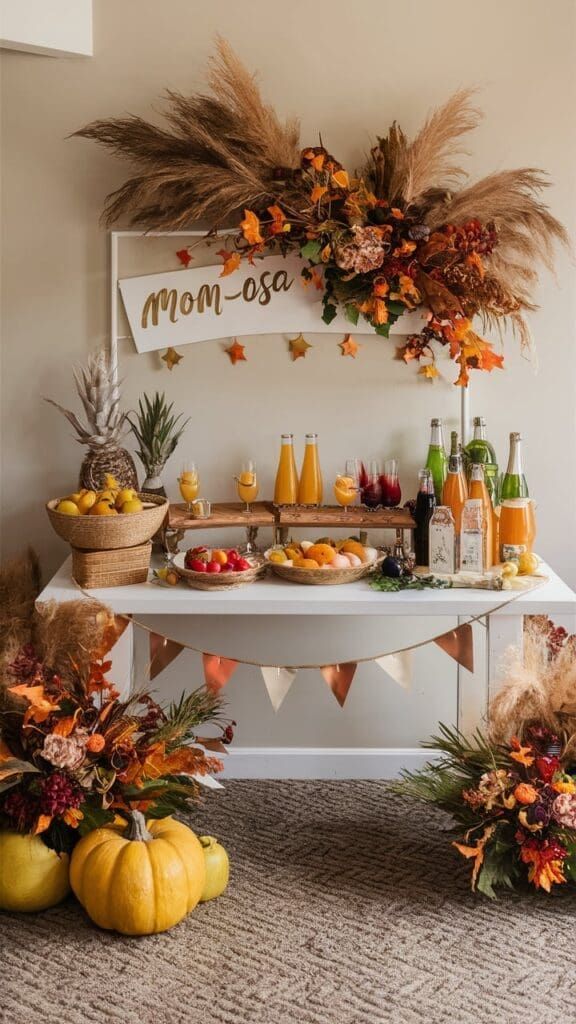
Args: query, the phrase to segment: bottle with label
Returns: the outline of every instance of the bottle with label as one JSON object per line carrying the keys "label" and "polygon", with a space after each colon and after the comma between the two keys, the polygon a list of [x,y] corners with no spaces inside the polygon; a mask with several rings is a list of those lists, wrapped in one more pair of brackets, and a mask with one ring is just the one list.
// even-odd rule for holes
{"label": "bottle with label", "polygon": [[486,420],[482,417],[475,417],[473,421],[474,431],[472,439],[464,449],[467,477],[471,478],[472,467],[476,464],[482,464],[484,468],[484,478],[487,489],[493,504],[497,504],[498,478],[498,467],[495,450],[491,443],[486,439]]}
{"label": "bottle with label", "polygon": [[298,489],[298,503],[304,505],[317,506],[322,504],[323,494],[323,485],[317,445],[317,434],[306,434],[305,443],[305,449]]}
{"label": "bottle with label", "polygon": [[429,530],[429,567],[431,572],[442,574],[454,574],[456,570],[456,540],[454,520],[451,509],[447,506],[440,505],[435,508],[430,519]]}
{"label": "bottle with label", "polygon": [[535,523],[533,509],[533,503],[527,498],[503,499],[500,515],[499,543],[500,557],[502,562],[518,560],[521,554],[530,550],[535,531]]}
{"label": "bottle with label", "polygon": [[296,503],[298,496],[298,477],[294,455],[292,434],[281,434],[281,449],[276,476],[274,494],[274,503],[278,505],[292,505]]}
{"label": "bottle with label", "polygon": [[485,540],[485,516],[482,501],[478,499],[466,499],[462,513],[462,523],[460,537],[460,570],[470,572],[483,573],[486,567],[484,562]]}
{"label": "bottle with label", "polygon": [[529,495],[528,487],[523,470],[522,459],[522,441],[520,433],[510,433],[510,448],[507,469],[502,481],[500,495],[502,502],[506,499],[523,498],[527,498]]}
{"label": "bottle with label", "polygon": [[432,474],[429,469],[424,469],[419,472],[419,488],[414,516],[416,523],[416,528],[414,532],[414,539],[416,566],[429,566],[429,528],[430,520],[436,504]]}
{"label": "bottle with label", "polygon": [[442,491],[442,504],[447,505],[451,508],[454,519],[457,539],[460,535],[462,510],[468,495],[467,485],[462,465],[462,458],[459,447],[457,432],[451,432],[451,450],[448,467],[448,473]]}
{"label": "bottle with label", "polygon": [[426,468],[430,470],[432,474],[435,495],[437,502],[441,501],[443,485],[447,475],[448,463],[448,457],[446,453],[444,445],[442,420],[436,418],[431,420],[431,433],[427,459],[426,464]]}
{"label": "bottle with label", "polygon": [[480,499],[483,506],[483,513],[486,525],[485,532],[484,566],[487,570],[493,563],[493,509],[492,504],[485,479],[486,465],[479,463],[473,463],[471,467],[471,476],[469,484],[469,499]]}

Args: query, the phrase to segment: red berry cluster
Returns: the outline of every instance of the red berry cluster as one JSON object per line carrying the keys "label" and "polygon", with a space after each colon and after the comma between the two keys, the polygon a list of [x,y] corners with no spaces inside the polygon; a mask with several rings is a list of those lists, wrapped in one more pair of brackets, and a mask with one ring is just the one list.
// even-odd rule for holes
{"label": "red berry cluster", "polygon": [[11,826],[17,831],[26,832],[31,829],[33,822],[37,815],[37,803],[30,794],[19,790],[11,790],[4,798],[1,806],[0,811],[10,819]]}
{"label": "red berry cluster", "polygon": [[490,255],[499,241],[494,223],[490,222],[483,226],[478,219],[472,219],[457,227],[449,223],[444,230],[451,239],[453,246],[459,251],[466,254],[475,252],[481,255]]}
{"label": "red berry cluster", "polygon": [[234,737],[234,728],[237,724],[236,721],[232,721],[231,723],[227,725],[223,732],[222,738],[222,742],[227,745],[231,743]]}
{"label": "red berry cluster", "polygon": [[61,772],[56,772],[49,776],[43,781],[40,796],[40,813],[54,816],[61,814],[70,808],[78,808],[83,799],[82,790],[69,776]]}

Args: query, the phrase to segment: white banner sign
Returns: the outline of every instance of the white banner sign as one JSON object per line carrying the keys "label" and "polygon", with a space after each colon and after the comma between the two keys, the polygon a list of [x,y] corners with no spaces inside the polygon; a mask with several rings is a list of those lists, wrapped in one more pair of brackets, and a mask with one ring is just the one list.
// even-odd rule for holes
{"label": "white banner sign", "polygon": [[[322,293],[312,281],[306,288],[300,274],[304,262],[297,257],[272,256],[256,262],[253,266],[246,262],[230,275],[222,277],[222,264],[123,279],[118,282],[130,327],[137,350],[144,352],[209,340],[261,334],[290,333],[374,333],[369,324],[361,319],[356,328],[340,312],[328,326],[322,319]],[[405,334],[419,331],[423,321],[419,315],[402,316],[390,333]]]}

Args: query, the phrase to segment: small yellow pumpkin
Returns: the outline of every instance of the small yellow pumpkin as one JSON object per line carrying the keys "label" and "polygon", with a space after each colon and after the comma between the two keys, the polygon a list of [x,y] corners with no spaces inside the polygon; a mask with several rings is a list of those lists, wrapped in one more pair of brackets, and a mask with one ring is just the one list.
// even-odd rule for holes
{"label": "small yellow pumpkin", "polygon": [[38,836],[20,834],[12,831],[1,831],[0,836],[0,910],[20,912],[34,912],[44,910],[61,902],[70,890],[69,877],[69,858],[67,854],[58,854],[47,846]]}
{"label": "small yellow pumpkin", "polygon": [[204,852],[206,871],[206,879],[200,902],[204,902],[220,896],[226,889],[229,879],[229,860],[227,852],[214,836],[200,836],[199,840]]}
{"label": "small yellow pumpkin", "polygon": [[128,824],[118,822],[91,832],[82,838],[73,851],[70,872],[70,881],[75,895],[93,921],[100,927],[129,935],[144,935],[165,931],[183,919],[198,903],[204,887],[206,873],[202,846],[193,832],[185,825],[169,817],[146,822],[141,812],[132,810]]}

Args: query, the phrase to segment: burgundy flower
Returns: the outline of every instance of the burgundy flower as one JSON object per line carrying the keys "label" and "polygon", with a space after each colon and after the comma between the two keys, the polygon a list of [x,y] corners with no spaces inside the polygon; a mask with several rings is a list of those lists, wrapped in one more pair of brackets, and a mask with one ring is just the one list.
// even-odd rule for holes
{"label": "burgundy flower", "polygon": [[42,784],[40,799],[40,812],[51,816],[62,814],[69,808],[78,808],[83,800],[82,790],[70,777],[63,773],[58,772],[51,775],[44,780]]}

